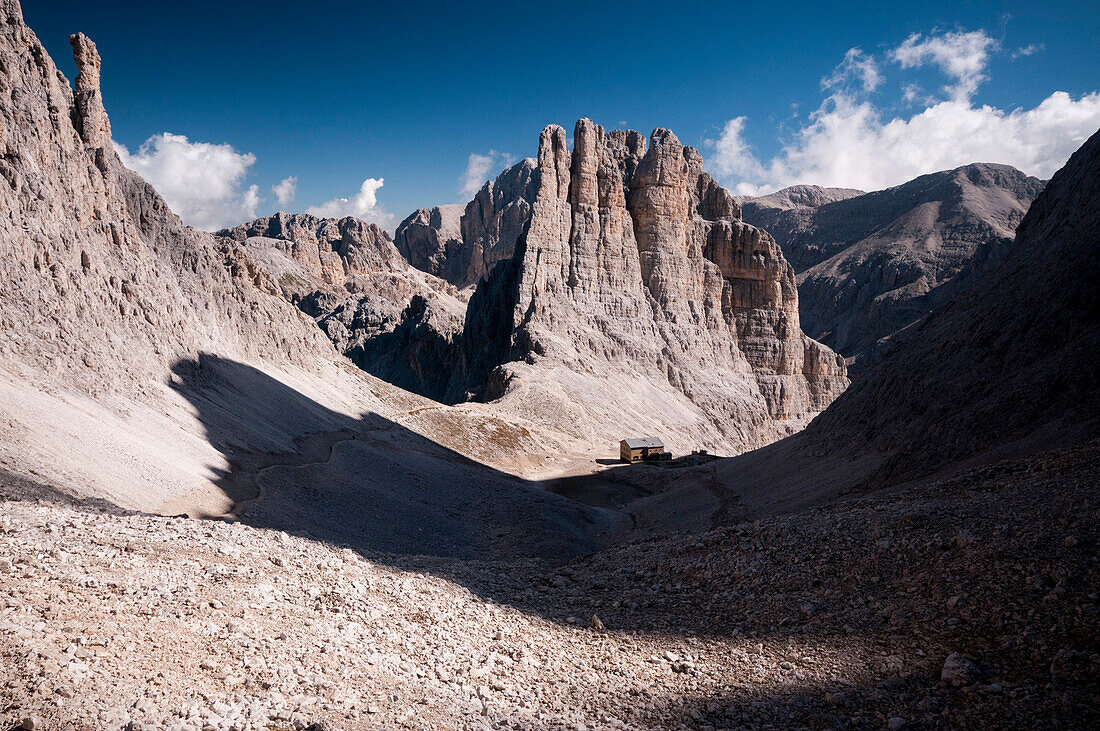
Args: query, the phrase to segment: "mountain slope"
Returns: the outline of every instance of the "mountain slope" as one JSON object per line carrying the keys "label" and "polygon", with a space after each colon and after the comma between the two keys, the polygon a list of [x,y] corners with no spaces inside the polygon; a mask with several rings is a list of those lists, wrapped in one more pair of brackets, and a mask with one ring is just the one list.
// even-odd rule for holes
{"label": "mountain slope", "polygon": [[[883,727],[888,716],[921,728],[1094,728],[1097,720],[1097,521],[1099,461],[1092,450],[1037,458],[892,496],[881,495],[707,532],[635,542],[556,566],[530,562],[464,562],[381,556],[242,524],[111,514],[46,503],[7,504],[0,521],[0,555],[14,558],[0,580],[7,607],[0,617],[0,665],[6,668],[0,726],[17,729],[28,716],[45,729],[190,728],[338,728],[344,730],[471,728],[788,728]],[[944,663],[957,652],[978,667],[942,682]]]}
{"label": "mountain slope", "polygon": [[[79,496],[103,499],[126,508],[172,514],[241,515],[298,532],[323,534],[339,543],[399,550],[410,534],[386,529],[414,516],[434,529],[429,551],[459,556],[496,547],[506,553],[567,555],[590,548],[611,519],[473,460],[519,470],[555,439],[530,421],[502,419],[476,406],[448,409],[365,374],[340,357],[312,320],[280,296],[277,284],[242,245],[187,228],[148,184],[123,166],[110,145],[110,128],[99,90],[100,59],[93,43],[81,34],[71,38],[79,71],[75,93],[23,20],[18,2],[0,3],[0,268],[6,287],[0,321],[0,468]],[[392,250],[393,266],[406,266]]]}
{"label": "mountain slope", "polygon": [[830,188],[813,185],[796,185],[762,196],[737,196],[736,200],[741,207],[743,217],[770,232],[774,230],[777,242],[790,250],[790,260],[797,272],[805,268],[806,256],[812,256],[814,249],[812,240],[802,241],[799,247],[788,245],[801,233],[814,230],[814,215],[821,206],[863,195],[865,191],[843,188]]}
{"label": "mountain slope", "polygon": [[[698,513],[706,520],[784,511],[828,500],[848,491],[929,479],[939,472],[1087,441],[1100,435],[1100,272],[1100,135],[1092,136],[1051,180],[1018,227],[1016,241],[1003,262],[959,298],[927,317],[910,337],[839,398],[804,431],[787,440],[716,465],[713,478],[725,487],[721,500],[711,500]],[[668,503],[700,490],[685,483],[681,492],[654,502],[648,509],[657,515]]]}
{"label": "mountain slope", "polygon": [[960,459],[1047,428],[1068,434],[1094,434],[1100,410],[1100,294],[1096,286],[1100,274],[1100,140],[1100,133],[1089,139],[1056,174],[1030,208],[1017,229],[1015,244],[994,273],[980,278],[966,295],[923,322],[911,340],[816,424],[806,440],[836,444],[864,444],[879,451],[894,450],[897,456],[880,472],[883,479],[894,479]]}
{"label": "mountain slope", "polygon": [[920,177],[898,187],[856,196],[854,191],[803,186],[743,202],[745,219],[773,233],[798,273],[801,318],[806,331],[848,357],[856,371],[864,369],[890,344],[887,340],[956,297],[1001,261],[1012,244],[1015,228],[1044,183],[1005,165],[975,164]]}

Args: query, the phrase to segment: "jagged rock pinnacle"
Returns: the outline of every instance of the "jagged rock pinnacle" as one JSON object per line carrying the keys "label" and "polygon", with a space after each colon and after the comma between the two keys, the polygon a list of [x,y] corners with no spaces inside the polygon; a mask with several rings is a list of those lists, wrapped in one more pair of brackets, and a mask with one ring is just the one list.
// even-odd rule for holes
{"label": "jagged rock pinnacle", "polygon": [[111,131],[110,122],[104,107],[100,87],[101,60],[94,42],[81,32],[70,36],[70,43],[73,49],[73,57],[78,69],[75,85],[76,122],[82,139],[89,147],[105,147],[111,144]]}

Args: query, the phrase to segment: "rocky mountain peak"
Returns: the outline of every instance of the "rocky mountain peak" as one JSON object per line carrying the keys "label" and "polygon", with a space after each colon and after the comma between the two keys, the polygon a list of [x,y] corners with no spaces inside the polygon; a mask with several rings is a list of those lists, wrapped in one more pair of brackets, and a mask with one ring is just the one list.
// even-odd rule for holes
{"label": "rocky mountain peak", "polygon": [[73,50],[73,55],[78,71],[74,84],[76,91],[99,91],[100,85],[101,60],[95,43],[83,33],[77,33],[70,36],[69,40]]}
{"label": "rocky mountain peak", "polygon": [[693,148],[683,146],[671,130],[656,128],[651,135],[651,146],[642,161],[642,168],[633,179],[633,187],[648,185],[681,186],[688,176],[701,174],[702,156]]}
{"label": "rocky mountain peak", "polygon": [[1014,189],[1021,188],[1031,189],[1035,187],[1034,183],[1036,179],[1025,175],[1019,170],[1009,165],[994,163],[971,163],[946,172],[945,175],[960,182],[965,182],[977,187],[992,187],[996,186]]}
{"label": "rocky mountain peak", "polygon": [[401,254],[417,269],[442,278],[460,288],[470,287],[482,279],[498,262],[510,258],[529,218],[531,201],[536,197],[539,184],[538,165],[536,159],[526,158],[504,170],[497,178],[486,182],[467,205],[444,205],[415,211],[397,226],[394,241]]}
{"label": "rocky mountain peak", "polygon": [[640,393],[645,390],[664,423],[681,438],[710,439],[727,448],[741,449],[769,441],[798,428],[846,386],[843,364],[831,352],[800,334],[793,271],[767,233],[739,221],[740,211],[732,196],[702,170],[702,157],[666,129],[655,129],[648,145],[637,131],[608,131],[586,118],[575,125],[571,152],[562,126],[549,125],[538,138],[539,183],[526,232],[507,267],[497,267],[472,297],[467,315],[465,382],[452,384],[468,391],[491,385],[482,398],[509,397],[521,390],[529,401],[533,390],[556,422],[571,422],[560,417],[597,393],[616,393],[604,419],[581,416],[574,423],[603,432],[652,421]]}
{"label": "rocky mountain peak", "polygon": [[565,130],[560,125],[548,125],[541,132],[538,145],[537,164],[539,172],[538,197],[546,199],[565,200],[568,192],[570,161]]}
{"label": "rocky mountain peak", "polygon": [[292,308],[258,289],[255,264],[240,249],[224,246],[208,235],[186,227],[148,183],[123,166],[110,144],[111,129],[99,88],[101,61],[94,42],[79,32],[70,38],[78,73],[74,89],[24,22],[17,2],[5,2],[0,20],[0,149],[0,208],[6,212],[0,224],[0,278],[5,284],[4,308],[0,322],[0,354],[11,373],[24,374],[38,388],[56,387],[99,398],[153,398],[175,362],[211,352],[318,368],[318,360],[336,356],[321,334]]}
{"label": "rocky mountain peak", "polygon": [[259,249],[265,246],[279,248],[328,286],[345,287],[353,277],[381,272],[401,272],[408,266],[387,233],[376,225],[351,216],[338,219],[321,218],[308,214],[295,214],[279,212],[230,229],[221,230],[217,235]]}
{"label": "rocky mountain peak", "polygon": [[754,208],[786,209],[793,208],[812,208],[864,194],[863,190],[842,188],[832,188],[813,185],[794,185],[764,196],[736,196],[737,202],[749,204]]}

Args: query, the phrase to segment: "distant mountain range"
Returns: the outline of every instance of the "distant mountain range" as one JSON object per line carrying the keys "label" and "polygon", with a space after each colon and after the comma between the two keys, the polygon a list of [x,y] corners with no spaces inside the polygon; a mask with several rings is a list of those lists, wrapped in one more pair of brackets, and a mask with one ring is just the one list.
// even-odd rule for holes
{"label": "distant mountain range", "polygon": [[[888,351],[911,326],[970,287],[978,276],[998,265],[1012,244],[1015,228],[1045,183],[1008,166],[978,163],[920,177],[902,185],[871,193],[850,189],[800,185],[759,197],[736,197],[744,221],[770,233],[797,274],[800,324],[806,333],[845,356],[851,371],[858,374]],[[399,225],[394,241],[412,265],[463,288],[472,288],[499,263],[510,258],[530,219],[538,178],[538,164],[531,157],[512,166],[484,186],[470,204],[417,210]]]}
{"label": "distant mountain range", "polygon": [[1045,183],[1006,165],[975,164],[919,177],[902,185],[873,193],[798,185],[761,198],[740,198],[745,220],[772,233],[797,272],[800,298],[800,319],[806,332],[846,356],[853,371],[859,373],[891,347],[899,336],[929,313],[951,301],[1002,260],[1011,247],[1017,225]]}

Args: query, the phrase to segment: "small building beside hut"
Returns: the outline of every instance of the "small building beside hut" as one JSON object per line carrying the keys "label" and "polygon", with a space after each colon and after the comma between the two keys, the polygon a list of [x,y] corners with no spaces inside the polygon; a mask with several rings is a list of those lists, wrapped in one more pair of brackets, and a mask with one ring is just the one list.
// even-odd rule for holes
{"label": "small building beside hut", "polygon": [[661,461],[671,459],[671,453],[666,451],[662,441],[655,437],[644,437],[640,438],[628,438],[620,441],[620,457],[623,462]]}

